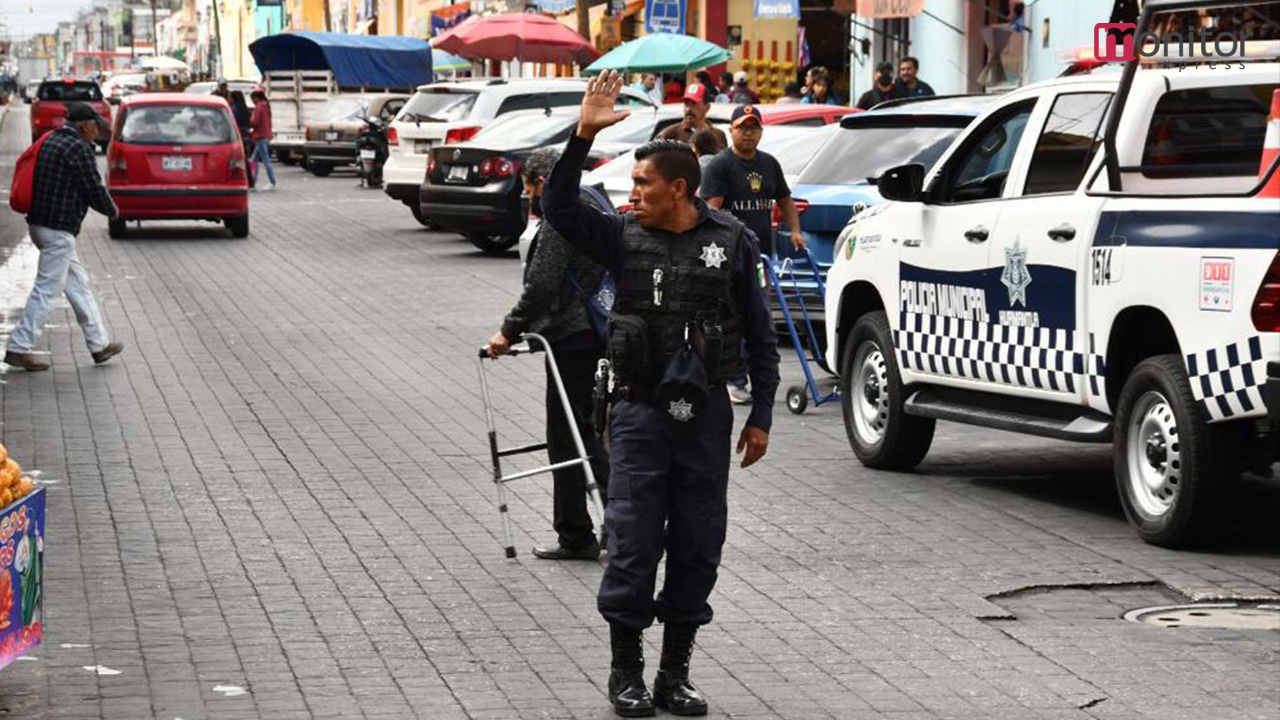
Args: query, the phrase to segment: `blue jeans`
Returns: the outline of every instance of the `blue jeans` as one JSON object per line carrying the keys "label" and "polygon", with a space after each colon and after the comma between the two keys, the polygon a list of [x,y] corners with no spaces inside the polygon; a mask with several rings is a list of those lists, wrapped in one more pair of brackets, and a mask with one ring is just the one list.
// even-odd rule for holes
{"label": "blue jeans", "polygon": [[23,313],[8,340],[7,347],[9,351],[25,353],[31,352],[46,323],[55,303],[64,292],[77,318],[90,351],[94,353],[105,348],[111,342],[104,325],[100,308],[91,291],[88,273],[78,260],[75,247],[76,238],[67,232],[31,224],[29,231],[32,241],[40,251],[36,280]]}
{"label": "blue jeans", "polygon": [[[265,167],[269,181],[273,185],[277,184],[272,163],[270,157],[270,152],[269,141],[265,139],[261,139],[256,142],[251,158],[251,162],[260,162]],[[257,174],[255,165],[255,182]]]}

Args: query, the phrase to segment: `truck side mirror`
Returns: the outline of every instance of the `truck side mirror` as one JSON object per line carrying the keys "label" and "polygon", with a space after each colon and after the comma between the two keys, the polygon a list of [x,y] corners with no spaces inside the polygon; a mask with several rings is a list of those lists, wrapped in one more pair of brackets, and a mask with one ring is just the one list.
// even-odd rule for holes
{"label": "truck side mirror", "polygon": [[913,163],[895,167],[885,171],[880,177],[877,184],[881,195],[888,200],[907,202],[918,202],[922,200],[925,168],[922,164]]}

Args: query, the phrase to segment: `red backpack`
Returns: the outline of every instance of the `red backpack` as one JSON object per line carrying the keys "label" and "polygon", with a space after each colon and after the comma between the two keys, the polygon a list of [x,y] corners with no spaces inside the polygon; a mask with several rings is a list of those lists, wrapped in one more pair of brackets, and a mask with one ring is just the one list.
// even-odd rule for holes
{"label": "red backpack", "polygon": [[15,164],[10,190],[9,204],[14,211],[25,216],[31,212],[33,201],[33,181],[38,155],[44,142],[52,133],[45,133],[24,151],[18,158]]}

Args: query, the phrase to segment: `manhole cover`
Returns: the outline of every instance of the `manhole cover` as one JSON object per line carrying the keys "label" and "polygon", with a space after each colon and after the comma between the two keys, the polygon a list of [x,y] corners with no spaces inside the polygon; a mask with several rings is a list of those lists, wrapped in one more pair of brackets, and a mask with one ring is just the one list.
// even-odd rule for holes
{"label": "manhole cover", "polygon": [[1244,605],[1236,603],[1194,604],[1162,606],[1135,609],[1124,614],[1124,619],[1153,626],[1169,628],[1188,627],[1280,631],[1280,605]]}

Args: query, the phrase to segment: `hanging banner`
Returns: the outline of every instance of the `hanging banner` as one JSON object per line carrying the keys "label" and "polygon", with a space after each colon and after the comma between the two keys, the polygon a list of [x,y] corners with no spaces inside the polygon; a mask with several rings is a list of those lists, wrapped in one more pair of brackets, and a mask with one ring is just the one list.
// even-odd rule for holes
{"label": "hanging banner", "polygon": [[684,34],[686,25],[686,0],[646,0],[645,13],[645,25],[646,33],[667,33]]}
{"label": "hanging banner", "polygon": [[464,21],[471,15],[470,3],[460,3],[431,11],[430,17],[430,37],[440,35]]}
{"label": "hanging banner", "polygon": [[799,0],[754,0],[754,18],[759,19],[798,19],[800,15]]}

